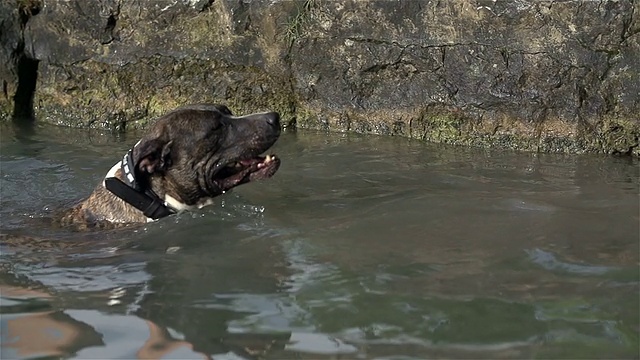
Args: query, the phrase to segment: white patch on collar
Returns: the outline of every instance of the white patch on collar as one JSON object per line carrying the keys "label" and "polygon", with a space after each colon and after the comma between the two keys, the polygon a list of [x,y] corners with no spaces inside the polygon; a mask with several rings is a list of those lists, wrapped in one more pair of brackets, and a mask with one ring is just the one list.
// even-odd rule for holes
{"label": "white patch on collar", "polygon": [[[121,161],[120,161],[114,165],[108,172],[105,177],[105,179],[111,177],[115,177],[117,170],[120,169],[121,165]],[[103,187],[106,187],[104,180],[104,178],[102,183]]]}
{"label": "white patch on collar", "polygon": [[192,210],[200,209],[206,206],[213,204],[214,200],[211,198],[205,198],[200,200],[197,204],[193,205],[188,205],[167,194],[165,194],[164,198],[165,204],[177,211]]}
{"label": "white patch on collar", "polygon": [[[110,169],[103,180],[102,185],[102,186],[106,188],[105,184],[104,179],[112,177],[115,177],[116,175],[117,170],[121,168],[122,161],[119,161]],[[117,219],[107,219],[107,221],[114,223],[124,223],[124,221]],[[155,219],[150,218],[146,218],[148,223],[156,221]]]}

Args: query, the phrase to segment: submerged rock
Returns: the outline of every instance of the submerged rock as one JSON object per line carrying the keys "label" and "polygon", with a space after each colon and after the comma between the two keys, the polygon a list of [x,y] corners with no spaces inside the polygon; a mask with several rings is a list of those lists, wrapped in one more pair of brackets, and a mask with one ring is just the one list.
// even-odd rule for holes
{"label": "submerged rock", "polygon": [[436,142],[554,152],[595,152],[639,154],[638,139],[640,135],[640,44],[640,4],[631,0],[586,1],[496,1],[492,0],[408,1],[278,1],[224,0],[86,1],[20,0],[18,9],[3,3],[0,59],[5,92],[0,104],[1,116],[9,117],[15,94],[17,113],[28,113],[28,82],[38,76],[33,108],[38,119],[71,126],[96,126],[121,130],[144,126],[148,120],[180,105],[197,102],[223,102],[239,113],[269,109],[281,112],[288,125],[316,129],[407,136]]}

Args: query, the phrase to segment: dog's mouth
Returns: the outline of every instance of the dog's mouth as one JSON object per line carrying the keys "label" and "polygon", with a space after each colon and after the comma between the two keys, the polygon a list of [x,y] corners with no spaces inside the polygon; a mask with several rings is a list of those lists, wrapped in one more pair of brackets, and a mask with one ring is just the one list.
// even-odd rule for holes
{"label": "dog's mouth", "polygon": [[268,155],[264,156],[258,156],[246,159],[237,160],[226,164],[216,173],[214,181],[222,191],[227,191],[236,186],[252,181],[267,179],[274,175],[280,166],[280,159],[273,155]]}

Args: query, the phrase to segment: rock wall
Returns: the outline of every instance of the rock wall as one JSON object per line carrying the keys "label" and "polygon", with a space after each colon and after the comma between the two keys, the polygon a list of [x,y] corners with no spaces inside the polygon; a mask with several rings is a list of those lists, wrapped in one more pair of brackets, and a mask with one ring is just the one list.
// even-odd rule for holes
{"label": "rock wall", "polygon": [[16,0],[0,0],[0,57],[4,94],[0,101],[0,116],[30,115],[29,90],[36,84],[32,106],[37,119],[72,126],[96,126],[122,130],[145,125],[147,121],[177,106],[195,102],[223,102],[239,113],[271,109],[281,112],[288,126],[318,129],[406,136],[438,142],[482,146],[495,146],[536,151],[623,153],[639,155],[640,119],[640,2],[629,0],[576,1],[490,0],[341,1],[319,0],[296,1],[220,0]]}

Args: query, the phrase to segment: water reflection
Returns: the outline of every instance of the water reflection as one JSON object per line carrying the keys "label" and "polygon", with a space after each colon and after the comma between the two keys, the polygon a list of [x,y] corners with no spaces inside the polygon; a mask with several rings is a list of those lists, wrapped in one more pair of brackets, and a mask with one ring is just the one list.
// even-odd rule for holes
{"label": "water reflection", "polygon": [[193,346],[182,339],[178,333],[171,333],[169,329],[162,328],[150,321],[131,315],[120,315],[105,313],[95,310],[58,310],[32,311],[29,301],[48,295],[36,292],[28,293],[29,298],[25,298],[25,292],[20,289],[17,298],[15,289],[3,287],[3,310],[10,306],[26,308],[27,313],[2,313],[2,343],[3,347],[2,354],[3,358],[67,357],[72,354],[79,358],[166,358],[195,359],[209,358],[206,355],[193,351]]}
{"label": "water reflection", "polygon": [[66,357],[75,358],[208,358],[212,359],[295,358],[573,358],[625,358],[637,356],[639,329],[638,165],[636,160],[510,153],[435,146],[409,140],[310,133],[285,134],[275,150],[284,161],[280,172],[266,183],[250,184],[222,197],[216,205],[201,212],[181,214],[147,226],[112,232],[73,233],[47,225],[53,207],[88,193],[105,171],[130,146],[129,139],[78,136],[57,128],[14,137],[4,130],[0,136],[1,184],[0,191],[1,240],[0,273],[2,358]]}

